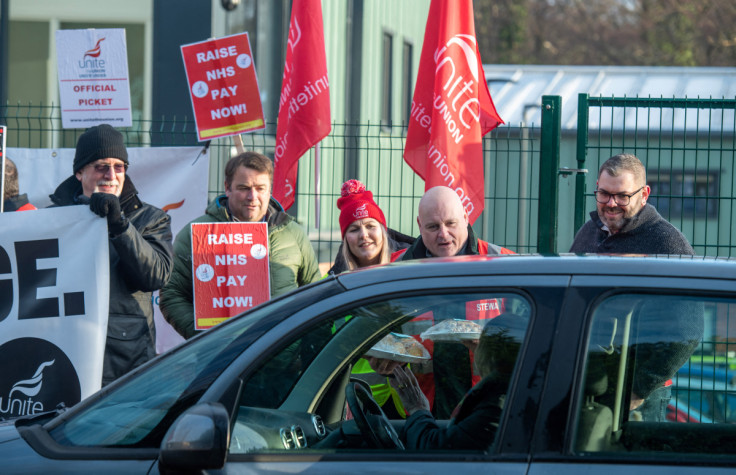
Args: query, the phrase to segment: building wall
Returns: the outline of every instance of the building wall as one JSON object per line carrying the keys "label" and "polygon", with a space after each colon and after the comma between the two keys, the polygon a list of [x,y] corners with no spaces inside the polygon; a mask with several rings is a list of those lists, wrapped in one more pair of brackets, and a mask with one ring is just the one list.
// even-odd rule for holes
{"label": "building wall", "polygon": [[[409,0],[398,2],[387,0],[354,1],[350,0],[340,1],[323,1],[323,13],[333,124],[332,139],[322,147],[319,153],[319,189],[315,173],[316,160],[314,149],[300,160],[298,183],[299,196],[298,221],[313,225],[320,221],[320,229],[328,228],[339,240],[338,211],[336,205],[342,181],[353,178],[364,182],[380,206],[402,211],[386,218],[390,225],[408,233],[413,231],[415,202],[410,198],[395,198],[408,189],[417,189],[420,197],[423,192],[423,182],[402,162],[404,129],[402,125],[402,87],[406,79],[411,82],[409,97],[413,94],[430,0]],[[393,37],[390,63],[393,73],[388,87],[382,80],[385,60],[383,38],[387,33]],[[359,87],[359,127],[349,126],[352,95],[350,87]],[[393,99],[390,110],[391,127],[381,127],[381,104],[389,89]],[[413,52],[407,77],[402,77],[403,43],[411,44]],[[356,28],[362,33],[359,39],[360,45],[353,45],[351,36]],[[377,165],[385,162],[388,153],[394,166],[389,167]],[[351,79],[350,67],[358,69],[359,78]],[[348,23],[352,13],[355,24]],[[313,236],[322,240],[331,236]],[[318,190],[322,199],[316,199]]]}
{"label": "building wall", "polygon": [[152,65],[152,10],[153,0],[131,0],[124,2],[109,0],[24,0],[10,2],[9,15],[9,55],[8,100],[12,103],[59,103],[58,83],[55,38],[55,31],[59,29],[94,28],[126,28],[129,70],[131,85],[131,100],[135,117],[150,118]]}

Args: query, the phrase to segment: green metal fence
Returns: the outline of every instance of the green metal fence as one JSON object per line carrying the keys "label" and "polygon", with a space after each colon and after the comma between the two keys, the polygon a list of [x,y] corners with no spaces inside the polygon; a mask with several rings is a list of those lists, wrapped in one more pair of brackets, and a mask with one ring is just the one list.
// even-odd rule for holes
{"label": "green metal fence", "polygon": [[[592,98],[583,93],[578,100],[577,169],[589,169],[588,175],[577,173],[573,217],[565,218],[558,208],[572,199],[560,200],[560,167],[561,136],[560,131],[561,99],[557,96],[543,96],[541,126],[498,127],[484,138],[485,211],[474,224],[475,231],[484,239],[519,252],[558,252],[557,236],[561,231],[577,230],[587,219],[587,212],[595,209],[593,194],[599,164],[615,153],[634,153],[645,163],[652,192],[650,199],[663,216],[684,232],[698,254],[713,256],[736,256],[736,206],[734,199],[736,100],[621,98]],[[425,185],[402,160],[406,128],[401,126],[387,128],[377,123],[349,124],[335,123],[330,134],[321,143],[317,154],[313,148],[300,160],[296,202],[290,211],[308,231],[321,262],[333,261],[340,239],[336,203],[342,181],[353,177],[364,181],[387,216],[389,226],[408,234],[417,235],[416,207]],[[63,130],[58,105],[16,105],[0,108],[0,123],[9,126],[8,147],[73,148],[80,130]],[[185,116],[133,121],[133,126],[123,130],[128,146],[172,146],[196,144],[195,124]],[[236,151],[230,139],[220,139],[210,143],[209,199],[222,192],[223,165]],[[245,147],[273,156],[275,123],[267,123],[266,129],[242,135]],[[566,242],[558,251],[566,251]]]}
{"label": "green metal fence", "polygon": [[598,169],[604,160],[617,153],[632,153],[641,159],[647,170],[647,180],[652,189],[649,200],[665,218],[683,232],[699,255],[736,257],[736,208],[734,188],[736,119],[736,99],[688,99],[597,97],[580,94],[578,103],[577,152],[578,168],[591,170],[587,177],[577,175],[574,226],[578,230],[587,219],[586,210],[595,210],[594,191]]}
{"label": "green metal fence", "polygon": [[[336,202],[343,180],[355,178],[365,182],[386,215],[389,226],[407,234],[417,235],[416,210],[418,202],[424,191],[424,184],[405,163],[402,158],[406,129],[400,126],[388,128],[377,123],[353,124],[334,123],[330,134],[321,142],[317,159],[314,148],[300,160],[295,206],[289,210],[308,231],[320,261],[326,263],[334,260],[340,239]],[[484,138],[484,155],[486,186],[484,214],[472,225],[481,238],[519,252],[536,252],[538,243],[540,127],[526,127],[498,127]],[[8,147],[45,148],[73,148],[81,130],[62,130],[59,107],[52,105],[16,105],[0,108],[0,123],[8,126]],[[148,120],[134,120],[133,127],[122,129],[129,147],[196,145],[195,123],[189,119],[173,117]],[[231,139],[218,139],[210,144],[209,200],[223,192],[224,164],[236,151]],[[273,156],[275,123],[268,123],[266,129],[242,135],[245,148]]]}

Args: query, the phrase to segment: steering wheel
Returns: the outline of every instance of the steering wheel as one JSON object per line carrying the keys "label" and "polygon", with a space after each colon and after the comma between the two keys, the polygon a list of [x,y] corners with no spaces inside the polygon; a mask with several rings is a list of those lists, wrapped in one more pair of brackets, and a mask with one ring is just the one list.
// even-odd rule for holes
{"label": "steering wheel", "polygon": [[346,386],[346,397],[349,408],[361,433],[373,447],[380,448],[405,450],[405,448],[396,431],[379,405],[372,396],[371,391],[367,389],[360,383],[352,381]]}

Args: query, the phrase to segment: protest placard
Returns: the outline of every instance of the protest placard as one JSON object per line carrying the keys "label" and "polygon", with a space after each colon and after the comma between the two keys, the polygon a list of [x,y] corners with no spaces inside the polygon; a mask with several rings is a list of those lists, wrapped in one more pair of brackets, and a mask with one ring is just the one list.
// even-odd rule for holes
{"label": "protest placard", "polygon": [[105,123],[118,127],[132,127],[131,107],[125,29],[87,29],[85,30],[56,30],[56,42],[62,123],[64,128],[85,128]]}
{"label": "protest placard", "polygon": [[266,223],[235,222],[231,223],[192,223],[192,261],[195,320],[195,329],[200,330],[210,328],[269,299],[270,289],[268,250],[268,228]]}
{"label": "protest placard", "polygon": [[266,127],[265,126],[258,84],[247,32],[235,35],[181,46],[183,59],[194,112],[199,142],[216,138],[246,132]]}

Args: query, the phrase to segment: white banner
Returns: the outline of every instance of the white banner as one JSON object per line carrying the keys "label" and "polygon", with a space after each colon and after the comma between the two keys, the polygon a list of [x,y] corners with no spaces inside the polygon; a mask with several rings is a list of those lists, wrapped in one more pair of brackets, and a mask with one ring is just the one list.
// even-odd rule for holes
{"label": "white banner", "polygon": [[85,30],[56,30],[56,41],[62,122],[63,128],[85,128],[104,123],[117,127],[127,127],[132,126],[130,94],[125,33],[125,29],[87,29]]}
{"label": "white banner", "polygon": [[[130,166],[127,173],[138,190],[140,199],[164,210],[172,217],[171,227],[174,237],[186,224],[205,213],[208,198],[209,153],[201,146],[189,147],[164,147],[128,148]],[[51,204],[49,197],[60,183],[72,174],[75,149],[40,149],[10,148],[6,153],[18,167],[20,192],[27,194],[30,202],[41,209]],[[156,350],[161,353],[184,341],[164,320],[158,308],[158,291],[154,295],[154,313],[157,332]]]}
{"label": "white banner", "polygon": [[88,207],[73,206],[26,212],[0,213],[0,329],[0,418],[10,418],[52,410],[61,402],[70,407],[98,390],[101,385],[103,358],[106,338],[109,300],[109,259],[106,221],[93,214]]}

